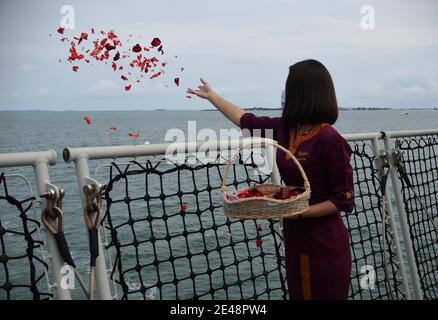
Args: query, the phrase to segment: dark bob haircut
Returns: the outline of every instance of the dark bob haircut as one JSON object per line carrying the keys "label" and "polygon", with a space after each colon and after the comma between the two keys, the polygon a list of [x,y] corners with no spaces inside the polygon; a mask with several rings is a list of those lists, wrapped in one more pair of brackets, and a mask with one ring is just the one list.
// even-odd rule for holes
{"label": "dark bob haircut", "polygon": [[310,59],[299,62],[293,65],[289,69],[289,74],[286,82],[285,95],[285,103],[282,115],[282,118],[286,126],[290,129],[296,129],[298,124],[314,124],[323,122],[331,124],[335,123],[338,117],[338,108],[334,86],[329,72],[323,64],[318,61]]}

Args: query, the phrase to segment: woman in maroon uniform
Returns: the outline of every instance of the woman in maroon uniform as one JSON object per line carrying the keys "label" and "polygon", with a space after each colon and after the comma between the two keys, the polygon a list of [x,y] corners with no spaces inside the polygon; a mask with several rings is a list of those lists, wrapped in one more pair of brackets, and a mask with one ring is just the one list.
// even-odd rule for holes
{"label": "woman in maroon uniform", "polygon": [[[338,118],[338,110],[334,86],[328,70],[317,60],[305,60],[291,66],[286,84],[285,106],[281,117],[276,118],[256,116],[227,101],[214,92],[207,82],[201,79],[202,85],[196,89],[188,89],[188,92],[208,100],[229,119],[243,129],[253,130],[260,129],[262,136],[268,135],[268,129],[273,135],[273,139],[291,151],[301,163],[308,177],[311,186],[310,209],[298,217],[284,219],[284,235],[286,251],[286,267],[290,299],[347,299],[351,272],[351,257],[348,232],[340,216],[340,211],[351,212],[354,202],[352,167],[350,166],[351,148],[342,136],[332,126]],[[297,167],[280,149],[277,153],[277,162],[281,176],[286,185],[303,185],[303,180]]]}

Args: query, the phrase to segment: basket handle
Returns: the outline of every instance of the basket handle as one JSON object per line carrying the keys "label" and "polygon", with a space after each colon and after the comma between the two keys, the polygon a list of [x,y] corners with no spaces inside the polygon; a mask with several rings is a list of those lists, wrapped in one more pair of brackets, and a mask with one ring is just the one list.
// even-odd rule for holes
{"label": "basket handle", "polygon": [[229,168],[232,163],[241,150],[250,145],[254,143],[262,143],[266,145],[270,145],[278,148],[288,154],[297,166],[304,180],[304,187],[306,191],[310,191],[310,184],[308,180],[307,176],[298,160],[296,158],[290,151],[282,146],[276,141],[271,139],[265,138],[250,138],[243,142],[242,145],[237,148],[232,156],[228,159],[227,164],[224,170],[224,175],[222,180],[221,191],[226,194],[226,181]]}

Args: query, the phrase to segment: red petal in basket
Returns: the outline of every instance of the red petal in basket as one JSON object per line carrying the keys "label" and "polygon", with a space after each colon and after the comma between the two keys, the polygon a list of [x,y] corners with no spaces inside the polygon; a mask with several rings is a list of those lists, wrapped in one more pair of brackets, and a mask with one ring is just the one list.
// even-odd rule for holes
{"label": "red petal in basket", "polygon": [[181,204],[181,212],[184,213],[186,212],[187,208],[187,202],[186,204],[185,202]]}
{"label": "red petal in basket", "polygon": [[265,196],[265,194],[257,189],[258,188],[254,188],[250,189],[245,189],[239,192],[237,195],[240,198],[246,198],[257,197],[261,197]]}
{"label": "red petal in basket", "polygon": [[262,244],[263,240],[259,239],[256,239],[256,245],[258,248],[262,246]]}
{"label": "red petal in basket", "polygon": [[298,195],[304,192],[304,189],[300,188],[292,189],[294,190],[289,190],[285,188],[281,188],[278,192],[273,195],[274,200],[275,199],[282,200],[286,200],[290,198]]}

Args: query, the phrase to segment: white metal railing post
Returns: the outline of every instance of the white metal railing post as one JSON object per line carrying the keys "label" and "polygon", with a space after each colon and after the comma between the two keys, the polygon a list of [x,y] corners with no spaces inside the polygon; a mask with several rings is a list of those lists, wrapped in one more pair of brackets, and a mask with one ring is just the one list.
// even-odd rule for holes
{"label": "white metal railing post", "polygon": [[[54,165],[57,161],[57,154],[53,149],[48,151],[38,152],[24,152],[0,154],[0,168],[5,167],[12,167],[31,166],[33,167],[36,181],[38,194],[42,194],[46,192],[46,186],[50,183],[50,179],[48,169],[48,165]],[[56,241],[51,232],[45,229],[45,235],[48,252],[49,253],[53,272],[55,279],[56,298],[60,300],[71,300],[71,295],[69,289],[65,289],[60,286],[63,274],[61,273],[64,263],[60,255]],[[41,199],[40,206],[42,212],[46,207],[48,202],[44,199]]]}
{"label": "white metal railing post", "polygon": [[[60,255],[57,243],[52,233],[45,229],[45,235],[49,253],[51,258],[53,273],[55,277],[56,284],[55,288],[57,297],[60,300],[71,300],[71,296],[70,292],[68,288],[62,288],[62,278],[64,274],[61,272],[64,262]],[[50,181],[47,164],[47,160],[41,159],[35,162],[34,166],[34,170],[38,192],[38,194],[42,194],[46,192],[47,185]],[[47,199],[41,199],[41,209],[42,211],[46,208],[47,204]]]}
{"label": "white metal railing post", "polygon": [[[103,249],[101,237],[101,233],[98,231],[98,244],[99,254],[96,260],[95,279],[96,287],[98,295],[101,300],[111,300],[112,298],[107,270],[105,261],[105,257]],[[87,203],[85,195],[83,191],[83,187],[87,184],[86,178],[90,178],[90,173],[88,163],[88,158],[84,153],[84,155],[77,157],[74,162],[77,176],[78,180],[79,190],[84,210],[86,209]]]}
{"label": "white metal railing post", "polygon": [[[397,171],[392,162],[391,164],[390,174],[397,210],[404,243],[406,251],[406,255],[413,287],[413,290],[415,295],[415,299],[419,300],[423,300],[423,293],[416,263],[412,240],[410,236],[409,227],[406,212],[404,206],[403,198],[401,190],[402,190]],[[390,155],[391,163],[393,158],[392,153],[393,148],[390,141],[391,137],[390,133],[386,133],[384,138],[384,142],[385,148]]]}
{"label": "white metal railing post", "polygon": [[[397,258],[399,262],[399,266],[400,276],[402,282],[402,286],[407,300],[411,300],[411,295],[408,283],[407,278],[402,251],[399,239],[398,231],[396,226],[394,213],[391,202],[391,195],[385,190],[381,190],[381,192],[385,191],[386,203],[386,210],[390,218],[389,222],[392,233],[393,242],[392,244],[395,248],[395,253]],[[374,155],[377,161],[379,153],[379,148],[378,137],[371,139],[372,143]],[[382,224],[383,222],[383,216],[382,218]]]}

